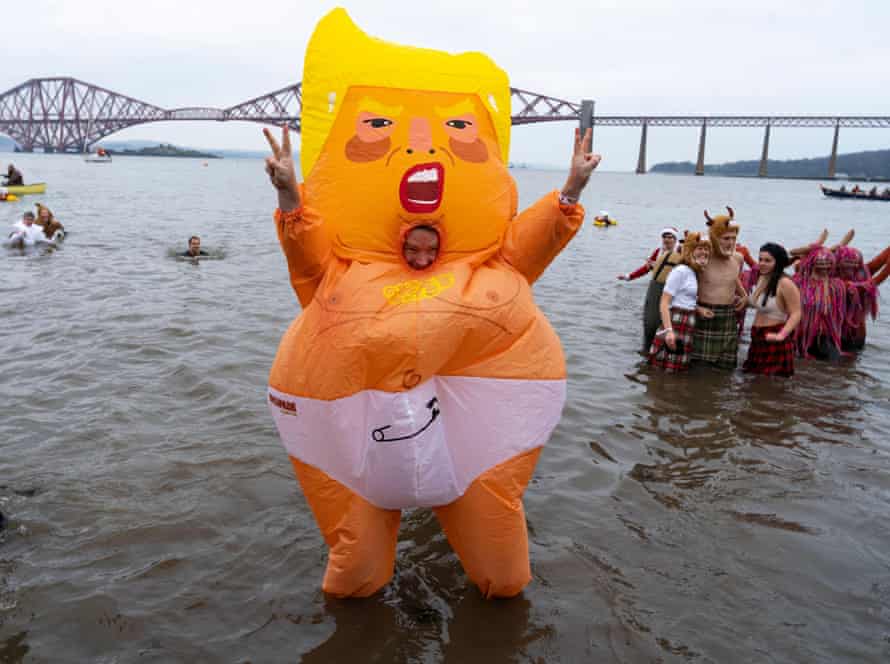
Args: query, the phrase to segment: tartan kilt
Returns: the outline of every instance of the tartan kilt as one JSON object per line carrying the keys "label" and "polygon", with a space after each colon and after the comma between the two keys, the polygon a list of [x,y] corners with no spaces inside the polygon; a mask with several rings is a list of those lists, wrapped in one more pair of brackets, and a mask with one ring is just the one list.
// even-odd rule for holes
{"label": "tartan kilt", "polygon": [[679,351],[673,351],[667,346],[663,335],[656,335],[650,347],[648,359],[648,363],[667,372],[680,372],[688,370],[691,356],[696,319],[695,312],[672,308],[670,312],[671,316],[671,324],[675,334],[676,344],[680,346]]}
{"label": "tartan kilt", "polygon": [[743,370],[746,372],[789,377],[794,374],[794,364],[795,346],[792,334],[782,342],[771,342],[764,339],[768,333],[779,333],[784,326],[784,322],[776,325],[751,327],[751,342],[746,360],[743,365]]}
{"label": "tartan kilt", "polygon": [[711,309],[715,315],[711,318],[702,318],[696,326],[694,340],[693,360],[707,362],[724,369],[733,369],[737,366],[738,336],[738,322],[736,312],[732,305],[717,305],[699,302],[700,306]]}

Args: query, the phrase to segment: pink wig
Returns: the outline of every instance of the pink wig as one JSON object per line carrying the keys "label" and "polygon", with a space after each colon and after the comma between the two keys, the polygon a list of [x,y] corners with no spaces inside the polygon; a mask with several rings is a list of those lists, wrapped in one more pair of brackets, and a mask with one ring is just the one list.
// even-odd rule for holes
{"label": "pink wig", "polygon": [[835,251],[837,276],[844,281],[847,290],[846,305],[846,313],[842,335],[845,339],[854,337],[854,332],[864,325],[866,316],[870,315],[873,320],[877,317],[879,296],[877,287],[872,278],[868,268],[864,263],[862,253],[858,250],[848,246],[840,246]]}
{"label": "pink wig", "polygon": [[846,287],[842,280],[833,275],[834,269],[830,270],[829,275],[825,279],[814,276],[815,264],[829,262],[833,268],[836,262],[830,249],[820,246],[811,251],[802,261],[794,279],[800,291],[802,316],[796,335],[796,343],[799,354],[806,357],[808,350],[819,337],[826,337],[840,350],[843,326],[846,319]]}

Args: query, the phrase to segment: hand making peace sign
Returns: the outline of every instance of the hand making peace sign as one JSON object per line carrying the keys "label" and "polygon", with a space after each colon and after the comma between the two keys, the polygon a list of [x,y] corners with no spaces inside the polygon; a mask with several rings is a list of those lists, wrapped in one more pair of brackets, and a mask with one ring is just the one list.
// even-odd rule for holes
{"label": "hand making peace sign", "polygon": [[284,125],[282,129],[282,140],[280,146],[267,128],[262,130],[271,148],[273,155],[265,159],[265,169],[270,178],[272,184],[278,192],[279,198],[279,208],[285,211],[299,207],[300,201],[288,126]]}
{"label": "hand making peace sign", "polygon": [[570,171],[565,185],[561,191],[567,197],[575,199],[579,198],[591,175],[601,161],[601,155],[591,152],[592,140],[592,129],[588,128],[585,132],[582,140],[580,129],[575,129],[574,147],[570,165]]}

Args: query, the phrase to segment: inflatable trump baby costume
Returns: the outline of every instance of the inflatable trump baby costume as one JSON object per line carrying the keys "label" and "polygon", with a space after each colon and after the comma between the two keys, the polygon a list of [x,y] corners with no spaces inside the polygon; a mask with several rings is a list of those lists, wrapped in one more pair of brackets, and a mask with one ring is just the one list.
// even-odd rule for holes
{"label": "inflatable trump baby costume", "polygon": [[[517,217],[517,189],[506,167],[511,121],[507,75],[481,53],[456,54],[392,45],[364,35],[341,9],[323,17],[308,45],[304,63],[301,160],[305,182],[297,187],[286,129],[281,147],[267,131],[273,154],[266,166],[280,197],[275,217],[292,284],[303,309],[282,338],[269,379],[268,404],[299,481],[330,551],[322,589],[336,596],[368,596],[383,587],[392,576],[401,508],[432,507],[466,572],[486,597],[517,595],[530,579],[526,523],[521,499],[540,452],[559,419],[565,398],[566,369],[558,337],[534,303],[530,286],[579,229],[584,215],[576,200],[600,158],[589,153],[590,137],[576,138],[571,171],[562,193],[552,192]],[[435,261],[418,270],[405,259],[406,235],[420,225],[437,239]]]}

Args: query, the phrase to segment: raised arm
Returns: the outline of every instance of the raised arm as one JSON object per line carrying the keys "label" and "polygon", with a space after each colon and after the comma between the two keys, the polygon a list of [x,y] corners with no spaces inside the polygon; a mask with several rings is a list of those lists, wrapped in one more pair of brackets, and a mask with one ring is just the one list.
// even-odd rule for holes
{"label": "raised arm", "polygon": [[263,130],[273,154],[266,159],[266,170],[278,196],[278,208],[274,215],[279,241],[287,260],[291,284],[303,307],[307,306],[314,295],[331,255],[331,243],[323,227],[319,216],[302,204],[301,187],[297,184],[288,127],[282,129],[282,141],[280,146],[267,128]]}
{"label": "raised arm", "polygon": [[830,248],[832,252],[836,251],[840,246],[847,246],[851,242],[855,235],[855,229],[850,229],[843,237],[841,241],[837,244]]}
{"label": "raised arm", "polygon": [[811,251],[823,245],[827,239],[828,235],[827,229],[824,229],[815,242],[804,246],[791,249],[788,253],[792,257],[802,257],[807,255]]}
{"label": "raised arm", "polygon": [[584,210],[578,200],[592,173],[601,160],[600,155],[590,152],[592,138],[591,129],[587,130],[582,140],[580,131],[576,129],[574,147],[569,174],[560,194],[551,192],[516,217],[511,223],[506,235],[502,252],[503,257],[532,284],[572,238],[583,222]]}

